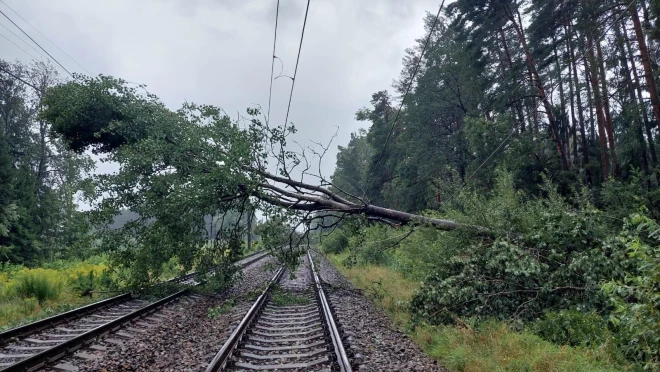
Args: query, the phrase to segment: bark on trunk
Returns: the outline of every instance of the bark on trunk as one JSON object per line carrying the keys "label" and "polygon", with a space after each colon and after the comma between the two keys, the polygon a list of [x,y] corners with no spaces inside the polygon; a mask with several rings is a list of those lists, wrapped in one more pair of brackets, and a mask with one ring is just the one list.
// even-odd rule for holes
{"label": "bark on trunk", "polygon": [[[569,89],[569,100],[571,120],[571,126],[570,126],[573,138],[573,163],[576,168],[579,164],[577,132],[577,120],[575,115],[574,94],[574,86],[572,77],[571,73],[572,63],[569,62],[569,73],[568,77]],[[568,27],[565,27],[565,33],[567,37],[566,44],[566,52],[569,57],[570,55],[570,44],[571,42]]]}
{"label": "bark on trunk", "polygon": [[523,30],[516,20],[515,16],[512,10],[507,8],[506,11],[508,17],[512,24],[521,44],[526,57],[527,64],[533,77],[534,81],[548,118],[551,131],[557,150],[561,160],[563,169],[568,170],[569,169],[568,162],[564,148],[562,145],[560,135],[555,118],[552,112],[552,107],[546,94],[545,89],[542,83],[534,60],[529,49]]}
{"label": "bark on trunk", "polygon": [[607,144],[607,135],[605,132],[605,118],[603,111],[602,97],[600,93],[600,89],[598,79],[595,54],[593,48],[593,44],[591,34],[587,38],[587,46],[588,64],[586,60],[585,63],[588,67],[587,72],[591,82],[595,103],[596,114],[598,125],[598,133],[601,157],[601,167],[603,174],[603,178],[606,179],[609,174],[609,160]]}
{"label": "bark on trunk", "polygon": [[591,143],[595,142],[595,133],[594,122],[595,124],[594,115],[594,98],[591,89],[591,84],[589,72],[589,67],[586,59],[584,59],[585,70],[584,70],[587,92],[587,99],[589,108],[590,118],[590,129]]}
{"label": "bark on trunk", "polygon": [[619,166],[617,161],[614,135],[609,100],[609,95],[607,87],[603,56],[600,42],[596,43],[599,73],[600,74],[601,92],[605,121],[605,128],[610,149],[611,163],[611,170],[613,175],[620,176],[620,171]]}
{"label": "bark on trunk", "polygon": [[634,3],[630,9],[631,17],[633,22],[635,33],[639,48],[643,67],[645,72],[646,85],[650,96],[654,114],[657,123],[660,125],[660,101],[658,97],[657,89],[650,61],[650,59],[644,35],[639,18],[637,7]]}
{"label": "bark on trunk", "polygon": [[619,63],[621,66],[623,81],[628,98],[627,99],[636,120],[632,124],[635,134],[640,146],[640,150],[641,154],[643,171],[647,174],[649,173],[649,167],[647,145],[643,132],[644,122],[635,92],[635,88],[631,79],[631,72],[628,65],[627,52],[624,44],[622,32],[619,28],[615,28],[616,44],[617,48],[619,51]]}
{"label": "bark on trunk", "polygon": [[[512,60],[504,32],[503,28],[499,27],[499,33],[505,57],[512,82],[515,86],[516,81],[513,75],[513,65]],[[523,131],[525,130],[524,117],[520,100],[516,100],[514,107],[521,127],[520,130]],[[505,73],[507,71],[502,71]]]}
{"label": "bark on trunk", "polygon": [[553,35],[553,44],[554,42],[553,52],[555,59],[556,70],[559,87],[560,95],[560,108],[561,114],[558,122],[558,126],[562,135],[561,137],[565,142],[565,150],[567,159],[570,165],[571,154],[570,153],[570,135],[569,124],[567,119],[564,86],[564,80],[562,77],[562,70],[559,61],[559,56],[558,56],[556,39]]}
{"label": "bark on trunk", "polygon": [[[576,98],[578,109],[578,114],[580,127],[581,143],[583,158],[583,165],[585,169],[585,175],[587,179],[587,183],[591,184],[592,182],[590,171],[588,167],[589,161],[589,154],[587,140],[586,136],[585,121],[581,97],[580,85],[580,81],[577,69],[577,62],[575,56],[575,52],[573,44],[572,31],[571,24],[568,28],[569,32],[569,37],[568,44],[570,51],[571,62],[573,73],[573,78],[575,82],[576,92]],[[588,86],[588,82],[584,83]]]}
{"label": "bark on trunk", "polygon": [[649,151],[651,158],[651,166],[657,164],[657,158],[650,120],[648,116],[647,110],[644,104],[644,99],[641,87],[641,84],[635,59],[631,44],[626,32],[623,39],[626,47],[631,65],[632,74],[634,81],[634,85],[637,95],[637,99],[639,103],[641,112],[643,116],[646,135],[649,145]]}

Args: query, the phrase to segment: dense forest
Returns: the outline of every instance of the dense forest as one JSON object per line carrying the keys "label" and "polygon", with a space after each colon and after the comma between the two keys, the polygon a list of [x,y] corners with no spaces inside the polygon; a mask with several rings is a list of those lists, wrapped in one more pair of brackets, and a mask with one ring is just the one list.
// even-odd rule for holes
{"label": "dense forest", "polygon": [[62,81],[54,67],[40,62],[35,62],[29,66],[18,63],[0,62],[0,261],[31,266],[61,258],[86,256],[89,246],[88,225],[83,213],[78,210],[75,200],[75,194],[86,189],[85,175],[95,166],[88,156],[76,154],[66,148],[65,144],[51,134],[50,125],[37,117],[41,111],[46,90]]}
{"label": "dense forest", "polygon": [[[358,111],[356,117],[366,128],[352,134],[349,144],[340,147],[331,186],[356,198],[399,210],[447,218],[469,228],[445,233],[422,226],[390,228],[355,222],[333,225],[323,244],[327,252],[349,252],[345,265],[386,264],[425,284],[410,304],[417,322],[439,324],[463,324],[471,319],[497,319],[537,325],[537,332],[555,343],[601,345],[611,332],[624,356],[652,370],[660,367],[660,319],[658,315],[660,251],[657,220],[660,206],[658,153],[660,113],[658,90],[660,48],[658,22],[660,1],[533,1],[458,0],[445,7],[439,18],[429,13],[425,20],[426,35],[406,52],[400,77],[393,84],[394,92],[383,90],[372,94],[371,106]],[[477,234],[469,226],[483,228]]]}
{"label": "dense forest", "polygon": [[[354,133],[348,146],[341,147],[333,182],[356,195],[368,197],[373,203],[410,211],[436,208],[449,200],[455,190],[466,185],[486,192],[493,187],[496,167],[501,166],[513,174],[516,187],[538,194],[542,174],[549,176],[567,193],[578,184],[597,190],[610,178],[626,182],[636,177],[643,178],[642,185],[653,186],[656,181],[658,131],[657,124],[660,120],[660,102],[657,97],[658,49],[655,13],[658,2],[574,1],[503,1],[471,0],[452,3],[437,23],[433,13],[425,20],[427,32],[434,28],[426,51],[416,70],[426,38],[407,51],[401,75],[394,83],[394,97],[386,90],[372,94],[372,107],[358,111],[356,119],[364,121],[370,130]],[[412,88],[399,111],[399,102],[412,84]]]}

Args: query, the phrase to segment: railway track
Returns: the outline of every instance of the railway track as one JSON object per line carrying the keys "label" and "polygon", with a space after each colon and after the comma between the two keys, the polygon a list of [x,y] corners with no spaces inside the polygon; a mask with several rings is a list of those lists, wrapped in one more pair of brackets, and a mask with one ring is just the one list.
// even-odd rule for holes
{"label": "railway track", "polygon": [[[75,352],[81,348],[110,333],[118,331],[119,338],[127,335],[118,330],[130,322],[145,319],[141,324],[147,327],[154,322],[164,321],[155,312],[180,299],[190,291],[186,288],[157,301],[150,302],[133,298],[130,294],[124,294],[48,318],[0,333],[0,372],[33,371],[64,356]],[[242,259],[236,264],[243,268],[267,256],[266,252],[258,252]],[[199,284],[196,280],[196,274],[192,273],[168,281],[193,286]],[[76,353],[82,358],[89,356],[85,353]],[[121,343],[120,339],[114,342]]]}
{"label": "railway track", "polygon": [[206,369],[207,372],[224,370],[239,371],[264,370],[291,371],[352,371],[350,363],[310,253],[305,256],[305,264],[300,267],[295,280],[283,275],[285,268],[280,268]]}

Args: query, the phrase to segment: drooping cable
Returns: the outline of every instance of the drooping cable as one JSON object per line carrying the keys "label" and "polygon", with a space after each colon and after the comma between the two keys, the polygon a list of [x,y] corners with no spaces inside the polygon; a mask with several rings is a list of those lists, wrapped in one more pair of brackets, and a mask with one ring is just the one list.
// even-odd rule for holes
{"label": "drooping cable", "polygon": [[56,43],[49,38],[38,29],[29,22],[17,12],[2,0],[0,0],[0,4],[1,2],[3,4],[33,29],[40,35],[57,48],[61,52],[65,55],[90,75],[92,75],[86,68],[70,55],[56,44]]}
{"label": "drooping cable", "polygon": [[294,72],[290,94],[285,122],[285,127],[288,122],[288,117],[289,115],[293,92],[296,79],[297,71],[299,63],[301,51],[304,35],[308,13],[310,2],[310,0],[308,0],[305,14],[303,26],[301,36],[298,53]]}
{"label": "drooping cable", "polygon": [[17,24],[5,13],[1,10],[0,9],[0,14],[1,14],[6,18],[25,35],[34,43],[44,52],[56,63],[66,72],[73,78],[75,79],[75,78],[71,72],[67,69],[56,59],[38,43]]}
{"label": "drooping cable", "polygon": [[271,66],[270,86],[269,91],[268,109],[267,118],[267,124],[269,124],[270,120],[271,101],[272,95],[273,78],[274,68],[274,64],[276,56],[275,55],[276,42],[277,38],[278,19],[279,13],[279,5],[280,1],[278,0],[277,2],[275,24],[274,37]]}

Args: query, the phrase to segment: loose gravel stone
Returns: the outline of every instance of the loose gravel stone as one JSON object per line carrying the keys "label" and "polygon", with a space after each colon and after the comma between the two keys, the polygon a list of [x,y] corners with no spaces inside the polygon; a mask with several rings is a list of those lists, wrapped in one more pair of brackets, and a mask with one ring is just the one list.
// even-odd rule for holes
{"label": "loose gravel stone", "polygon": [[319,264],[317,269],[320,277],[325,284],[324,288],[328,296],[336,322],[343,333],[343,340],[353,366],[355,371],[447,371],[429,357],[405,334],[397,330],[382,310],[377,307],[338,272],[326,258],[313,251],[314,261]]}
{"label": "loose gravel stone", "polygon": [[[274,275],[275,260],[271,258],[259,261],[245,268],[243,278],[228,291],[221,295],[196,295],[183,298],[148,317],[132,322],[120,332],[130,334],[130,338],[117,337],[118,332],[111,333],[96,344],[106,349],[86,347],[84,351],[91,359],[83,359],[70,356],[57,362],[77,366],[82,371],[203,371],[248,310],[255,298],[243,296],[260,288]],[[209,309],[225,305],[229,298],[233,299],[233,304],[225,313],[212,318],[208,316]],[[145,330],[145,332],[131,332],[128,327]],[[42,370],[52,371],[53,367],[48,367]]]}
{"label": "loose gravel stone", "polygon": [[335,366],[333,359],[332,344],[325,333],[320,309],[314,292],[313,279],[305,256],[293,275],[286,269],[277,284],[276,291],[280,297],[278,301],[270,297],[258,312],[245,333],[240,344],[234,352],[224,370],[231,371],[264,370],[291,371],[332,371]]}
{"label": "loose gravel stone", "polygon": [[[148,317],[137,320],[122,328],[121,332],[132,337],[124,338],[112,332],[92,346],[80,350],[87,358],[70,356],[58,361],[58,364],[72,365],[83,371],[203,371],[243,317],[266,282],[271,279],[277,267],[273,258],[260,261],[246,268],[241,280],[222,295],[195,295],[180,299]],[[314,254],[319,264],[317,269],[322,280],[326,283],[326,291],[336,320],[343,333],[343,340],[355,371],[446,371],[428,357],[404,334],[396,330],[385,314],[358,290],[351,285],[322,255]],[[295,279],[281,282],[281,288],[288,290],[299,289],[309,286],[311,278],[300,269]],[[227,312],[210,319],[208,315],[209,309],[225,305],[230,297],[233,303],[232,307],[227,306]],[[53,371],[53,366],[42,370]]]}

